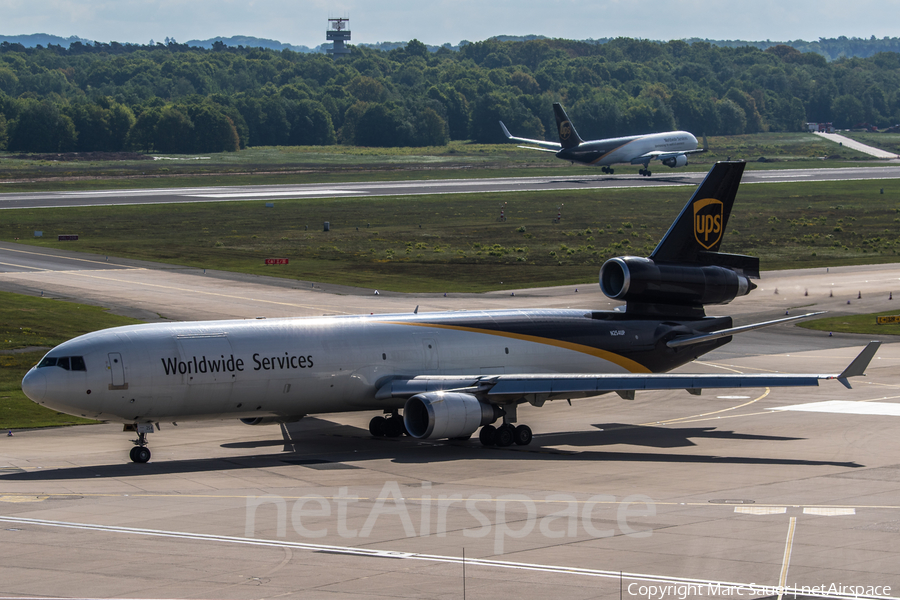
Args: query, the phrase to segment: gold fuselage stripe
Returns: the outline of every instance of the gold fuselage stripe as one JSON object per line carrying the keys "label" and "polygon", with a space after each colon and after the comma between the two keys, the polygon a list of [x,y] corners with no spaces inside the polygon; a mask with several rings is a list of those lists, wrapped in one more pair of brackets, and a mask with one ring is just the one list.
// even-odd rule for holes
{"label": "gold fuselage stripe", "polygon": [[633,360],[611,352],[597,348],[580,344],[536,336],[493,330],[470,327],[422,322],[394,321],[384,321],[391,324],[443,329],[491,335],[557,347],[597,357],[617,365],[632,373],[651,373],[650,369]]}

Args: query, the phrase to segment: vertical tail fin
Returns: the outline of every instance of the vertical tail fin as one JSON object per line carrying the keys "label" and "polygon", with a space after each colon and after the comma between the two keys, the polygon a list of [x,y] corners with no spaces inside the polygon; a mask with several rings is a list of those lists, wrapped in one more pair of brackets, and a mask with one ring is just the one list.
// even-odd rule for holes
{"label": "vertical tail fin", "polygon": [[682,263],[692,263],[705,262],[704,255],[718,252],[746,163],[741,162],[719,162],[715,164],[649,258],[657,262]]}
{"label": "vertical tail fin", "polygon": [[554,103],[553,106],[556,119],[560,143],[563,149],[573,148],[584,142],[578,134],[560,103]]}

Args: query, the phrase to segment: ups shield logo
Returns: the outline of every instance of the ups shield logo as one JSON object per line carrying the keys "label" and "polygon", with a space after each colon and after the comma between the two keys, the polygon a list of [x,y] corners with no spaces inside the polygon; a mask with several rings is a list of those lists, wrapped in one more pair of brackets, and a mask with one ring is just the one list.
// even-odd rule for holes
{"label": "ups shield logo", "polygon": [[721,241],[723,230],[723,203],[716,199],[712,198],[708,198],[697,201],[693,204],[694,216],[694,235],[696,240],[704,249],[709,250]]}
{"label": "ups shield logo", "polygon": [[569,121],[565,121],[559,124],[559,136],[561,140],[565,141],[570,137],[571,133],[571,125]]}

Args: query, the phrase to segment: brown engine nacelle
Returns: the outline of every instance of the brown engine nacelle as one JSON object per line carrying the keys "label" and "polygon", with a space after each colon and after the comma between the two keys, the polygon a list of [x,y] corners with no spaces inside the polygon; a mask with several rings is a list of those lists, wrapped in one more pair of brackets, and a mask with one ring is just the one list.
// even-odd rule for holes
{"label": "brown engine nacelle", "polygon": [[700,306],[708,304],[726,304],[736,297],[745,295],[757,287],[746,276],[740,275],[731,269],[717,266],[658,264],[647,258],[627,256],[612,258],[601,267],[599,278],[601,289],[609,298],[649,304],[688,306]]}

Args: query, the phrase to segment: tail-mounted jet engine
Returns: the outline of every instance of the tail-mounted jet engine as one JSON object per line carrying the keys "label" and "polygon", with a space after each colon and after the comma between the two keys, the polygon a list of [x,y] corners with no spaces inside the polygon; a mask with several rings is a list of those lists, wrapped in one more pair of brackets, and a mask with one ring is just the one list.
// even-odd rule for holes
{"label": "tail-mounted jet engine", "polygon": [[676,156],[662,160],[662,164],[671,168],[676,168],[686,166],[688,163],[688,159],[687,155],[683,154],[678,154]]}
{"label": "tail-mounted jet engine", "polygon": [[757,286],[747,276],[741,275],[731,269],[719,266],[695,265],[659,264],[648,258],[627,256],[609,259],[601,268],[599,277],[601,289],[609,298],[644,304],[695,306],[710,304],[726,304],[738,296],[746,295]]}
{"label": "tail-mounted jet engine", "polygon": [[411,396],[405,403],[403,415],[405,426],[410,436],[419,439],[452,438],[468,437],[480,427],[492,423],[502,416],[500,407],[478,400],[474,395],[458,392],[428,392]]}

